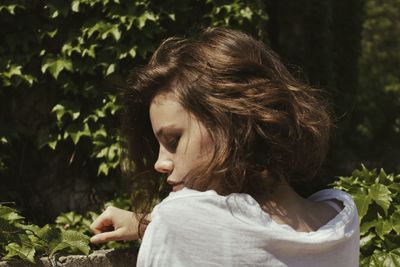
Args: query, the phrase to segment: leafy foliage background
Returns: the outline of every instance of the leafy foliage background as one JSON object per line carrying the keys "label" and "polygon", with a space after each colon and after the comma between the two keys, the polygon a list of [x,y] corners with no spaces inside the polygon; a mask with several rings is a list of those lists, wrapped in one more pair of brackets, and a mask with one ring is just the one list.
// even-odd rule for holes
{"label": "leafy foliage background", "polygon": [[[82,215],[72,211],[60,214],[56,219],[54,224],[47,224],[41,227],[26,220],[17,209],[9,207],[12,203],[0,203],[0,260],[22,262],[37,263],[41,257],[45,256],[56,262],[55,256],[64,255],[70,255],[83,254],[87,255],[94,249],[114,249],[129,248],[133,253],[138,251],[140,244],[139,240],[131,242],[125,241],[113,241],[97,245],[89,244],[89,238],[92,234],[90,228],[91,223],[100,215],[97,212],[89,211]],[[127,210],[132,208],[132,204],[128,195],[122,195],[105,203],[104,207],[112,206]]]}
{"label": "leafy foliage background", "polygon": [[45,255],[51,257],[60,252],[65,252],[74,254],[81,253],[88,255],[90,250],[89,243],[89,237],[78,231],[70,230],[61,230],[53,225],[46,224],[43,228],[33,224],[26,223],[17,210],[0,204],[0,259],[4,260],[19,259],[31,263],[35,263],[38,257]]}
{"label": "leafy foliage background", "polygon": [[[163,39],[172,35],[190,36],[205,26],[226,26],[243,30],[269,44],[280,56],[295,75],[317,87],[324,88],[331,96],[336,117],[337,128],[332,139],[332,149],[313,188],[305,188],[302,194],[306,195],[325,186],[338,175],[348,175],[363,162],[370,168],[383,167],[390,172],[400,173],[400,43],[400,0],[353,0],[349,1],[289,0],[232,0],[164,0],[74,0],[70,1],[52,0],[3,0],[0,4],[0,130],[0,201],[13,201],[28,219],[42,226],[57,218],[72,219],[65,212],[72,211],[82,214],[98,209],[107,200],[123,194],[127,189],[120,172],[119,116],[121,111],[119,94],[132,68],[146,63],[150,55]],[[380,225],[371,242],[366,258],[376,247],[387,234]],[[368,191],[360,179],[356,185]],[[400,197],[392,192],[393,204]],[[387,186],[384,179],[375,183]],[[363,233],[368,237],[372,228]]]}
{"label": "leafy foliage background", "polygon": [[400,266],[400,175],[391,173],[387,174],[383,169],[377,170],[369,170],[364,166],[361,168],[353,171],[352,175],[347,177],[340,177],[333,185],[337,188],[351,194],[357,206],[360,223],[360,266]]}
{"label": "leafy foliage background", "polygon": [[265,37],[265,23],[267,18],[261,1],[234,1],[229,3],[209,1],[110,1],[106,0],[42,1],[15,1],[4,1],[0,5],[0,34],[5,37],[0,40],[0,111],[0,177],[2,185],[0,192],[1,199],[15,201],[26,210],[27,216],[35,221],[45,223],[49,217],[55,217],[62,210],[74,210],[83,212],[86,208],[94,208],[117,192],[124,189],[120,176],[119,115],[120,107],[118,96],[126,81],[129,71],[136,65],[145,64],[152,52],[163,39],[173,34],[189,35],[205,25],[229,25],[246,29],[261,37]]}

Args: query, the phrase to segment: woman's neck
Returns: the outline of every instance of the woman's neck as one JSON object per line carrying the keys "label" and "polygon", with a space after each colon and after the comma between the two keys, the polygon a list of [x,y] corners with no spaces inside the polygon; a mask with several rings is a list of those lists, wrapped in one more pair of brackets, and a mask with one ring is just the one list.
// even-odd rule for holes
{"label": "woman's neck", "polygon": [[301,232],[306,232],[315,231],[335,216],[336,216],[336,212],[325,203],[315,202],[308,199],[304,198],[297,194],[289,184],[283,182],[276,186],[275,190],[270,194],[258,197],[256,199],[262,209],[278,224],[286,224],[290,226],[295,230]]}

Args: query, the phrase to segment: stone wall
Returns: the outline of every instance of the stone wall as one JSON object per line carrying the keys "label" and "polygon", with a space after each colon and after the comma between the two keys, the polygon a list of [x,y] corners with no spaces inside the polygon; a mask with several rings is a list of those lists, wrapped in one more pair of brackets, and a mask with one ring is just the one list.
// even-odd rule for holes
{"label": "stone wall", "polygon": [[99,250],[94,252],[88,256],[78,255],[65,256],[51,257],[44,257],[36,264],[30,264],[25,262],[15,261],[6,262],[4,261],[0,261],[0,267],[79,267],[124,267],[135,267],[137,258],[137,251],[133,251],[132,249],[120,249],[118,250]]}

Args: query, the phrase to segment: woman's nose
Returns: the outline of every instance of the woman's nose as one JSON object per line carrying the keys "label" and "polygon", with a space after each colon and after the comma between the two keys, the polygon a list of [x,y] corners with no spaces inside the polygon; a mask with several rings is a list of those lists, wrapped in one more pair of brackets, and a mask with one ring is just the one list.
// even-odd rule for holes
{"label": "woman's nose", "polygon": [[161,159],[159,158],[156,162],[154,166],[155,170],[161,173],[171,173],[174,167],[173,161],[169,159]]}

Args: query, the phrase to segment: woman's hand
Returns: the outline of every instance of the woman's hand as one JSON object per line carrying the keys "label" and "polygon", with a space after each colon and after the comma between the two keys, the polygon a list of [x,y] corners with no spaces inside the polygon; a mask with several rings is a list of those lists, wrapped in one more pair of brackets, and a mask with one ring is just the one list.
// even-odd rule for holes
{"label": "woman's hand", "polygon": [[96,244],[102,243],[110,241],[121,240],[136,240],[139,238],[138,231],[138,220],[133,212],[128,211],[114,207],[110,206],[91,224],[90,228],[94,233],[95,235],[91,237],[90,242]]}

